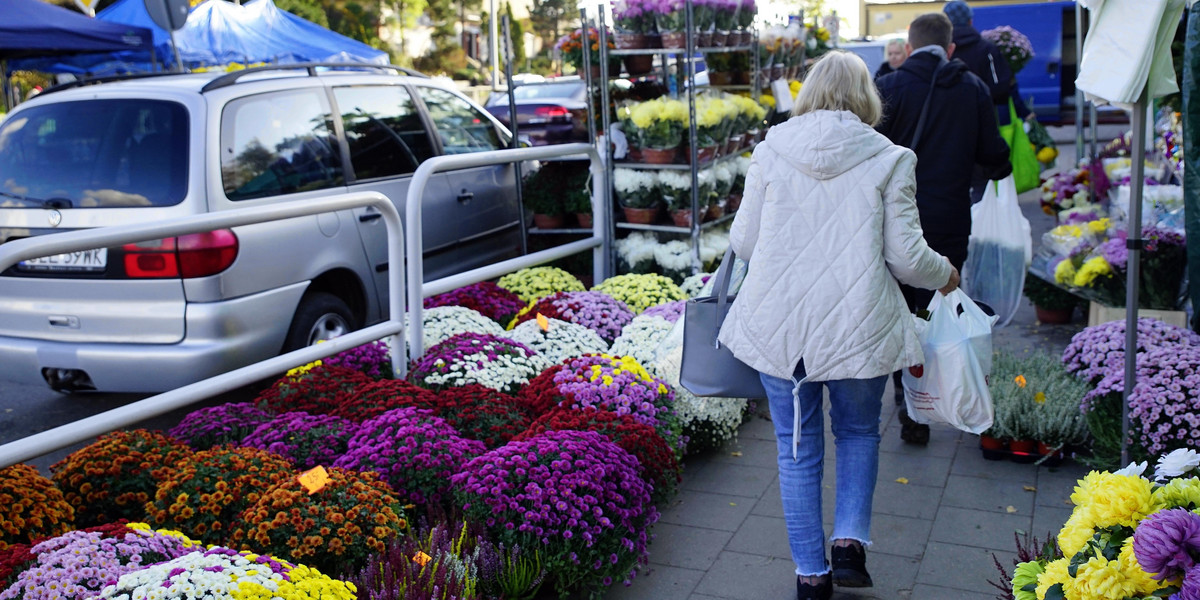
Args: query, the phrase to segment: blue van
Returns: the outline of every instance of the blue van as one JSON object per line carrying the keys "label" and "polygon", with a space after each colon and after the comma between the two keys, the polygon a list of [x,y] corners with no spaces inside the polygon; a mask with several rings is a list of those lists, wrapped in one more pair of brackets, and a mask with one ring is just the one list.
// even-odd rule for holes
{"label": "blue van", "polygon": [[1058,123],[1074,119],[1075,80],[1078,62],[1076,56],[1075,1],[1060,1],[998,6],[974,6],[974,27],[980,31],[1006,25],[1018,30],[1029,38],[1035,54],[1031,61],[1016,75],[1021,96],[1043,123]]}

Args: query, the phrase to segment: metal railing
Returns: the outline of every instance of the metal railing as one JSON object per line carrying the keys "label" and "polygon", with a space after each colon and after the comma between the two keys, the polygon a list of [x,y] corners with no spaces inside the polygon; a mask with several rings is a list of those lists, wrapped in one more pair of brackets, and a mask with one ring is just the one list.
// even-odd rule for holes
{"label": "metal railing", "polygon": [[592,201],[593,224],[592,235],[587,238],[425,283],[421,261],[414,260],[407,263],[409,334],[408,348],[413,357],[424,354],[422,324],[423,298],[494,278],[523,268],[537,265],[591,249],[593,253],[593,276],[597,283],[607,276],[607,257],[610,252],[611,238],[607,235],[609,211],[603,200],[603,191],[608,184],[605,170],[595,147],[589,144],[575,143],[558,145],[493,151],[437,157],[427,160],[416,170],[408,190],[405,221],[408,225],[407,250],[409,256],[422,257],[422,194],[431,177],[438,172],[515,162],[585,155],[589,158],[593,194]]}
{"label": "metal railing", "polygon": [[[390,292],[388,320],[316,345],[307,347],[42,432],[0,446],[0,468],[23,462],[95,437],[195,403],[218,394],[228,392],[295,367],[386,337],[391,336],[392,365],[397,377],[404,377],[407,365],[403,342],[405,330],[403,315],[405,272],[401,269],[391,269],[388,275]],[[323,198],[170,219],[156,222],[74,231],[13,241],[0,246],[0,272],[28,259],[277,220],[370,206],[382,213],[387,230],[389,264],[405,264],[404,230],[396,207],[387,197],[375,192],[359,192]]]}

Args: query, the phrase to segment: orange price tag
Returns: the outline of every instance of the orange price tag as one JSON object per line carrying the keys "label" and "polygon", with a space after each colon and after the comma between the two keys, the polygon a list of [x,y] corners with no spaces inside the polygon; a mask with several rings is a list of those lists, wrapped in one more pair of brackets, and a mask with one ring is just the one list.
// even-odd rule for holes
{"label": "orange price tag", "polygon": [[536,320],[539,326],[544,332],[548,332],[549,328],[549,319],[540,313],[537,313]]}
{"label": "orange price tag", "polygon": [[413,558],[412,560],[418,564],[423,567],[431,560],[431,556],[430,556],[423,552],[419,551]]}
{"label": "orange price tag", "polygon": [[314,494],[324,488],[330,481],[329,474],[323,466],[318,466],[298,475],[297,478],[300,484],[307,489],[309,495]]}

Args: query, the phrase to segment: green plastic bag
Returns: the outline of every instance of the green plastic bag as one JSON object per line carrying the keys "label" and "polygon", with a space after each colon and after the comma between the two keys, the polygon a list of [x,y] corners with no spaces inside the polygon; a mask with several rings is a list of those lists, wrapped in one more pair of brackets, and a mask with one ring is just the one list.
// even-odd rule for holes
{"label": "green plastic bag", "polygon": [[1000,133],[1010,147],[1010,158],[1013,168],[1013,175],[1017,192],[1022,193],[1040,186],[1039,172],[1040,168],[1035,151],[1024,129],[1024,123],[1017,116],[1013,103],[1010,98],[1008,104],[1010,116],[1010,124],[1000,127]]}

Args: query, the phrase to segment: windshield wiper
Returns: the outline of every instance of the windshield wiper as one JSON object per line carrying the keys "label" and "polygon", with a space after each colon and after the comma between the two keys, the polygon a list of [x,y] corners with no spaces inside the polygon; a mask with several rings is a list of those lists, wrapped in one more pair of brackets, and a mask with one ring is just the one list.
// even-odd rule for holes
{"label": "windshield wiper", "polygon": [[53,209],[72,208],[73,204],[70,199],[58,197],[43,200],[38,198],[16,194],[0,190],[0,196],[17,200],[24,202],[34,207],[39,207],[47,209]]}

